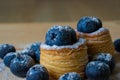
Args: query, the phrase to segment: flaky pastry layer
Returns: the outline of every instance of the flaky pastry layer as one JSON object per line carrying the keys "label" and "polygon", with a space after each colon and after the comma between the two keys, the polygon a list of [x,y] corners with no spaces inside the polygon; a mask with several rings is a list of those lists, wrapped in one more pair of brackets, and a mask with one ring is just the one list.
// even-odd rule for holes
{"label": "flaky pastry layer", "polygon": [[75,72],[79,73],[83,78],[84,76],[84,70],[86,65],[88,61],[87,48],[85,44],[85,43],[81,45],[80,44],[78,48],[68,48],[56,49],[58,50],[54,49],[50,49],[52,50],[48,49],[50,50],[41,47],[41,53],[40,60],[40,64],[44,65],[48,70],[49,74],[52,79],[52,80],[56,80],[62,75],[69,72]]}
{"label": "flaky pastry layer", "polygon": [[109,53],[113,55],[115,50],[114,51],[114,46],[112,41],[111,36],[108,29],[104,28],[100,28],[98,31],[91,33],[84,33],[76,31],[77,33],[77,37],[80,38],[85,38],[87,40],[88,52],[89,56],[93,56],[94,55],[102,52]]}

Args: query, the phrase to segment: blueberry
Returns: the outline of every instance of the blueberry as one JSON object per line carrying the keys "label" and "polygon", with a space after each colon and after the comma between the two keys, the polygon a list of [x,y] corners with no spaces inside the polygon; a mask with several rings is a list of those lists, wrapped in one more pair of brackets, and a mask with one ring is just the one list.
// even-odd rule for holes
{"label": "blueberry", "polygon": [[33,43],[28,46],[22,51],[21,50],[21,54],[29,55],[30,56],[34,59],[36,63],[39,63],[40,59],[40,44],[42,43],[38,42],[34,42],[36,43]]}
{"label": "blueberry", "polygon": [[114,42],[115,50],[119,52],[120,52],[120,39],[116,39]]}
{"label": "blueberry", "polygon": [[10,68],[11,72],[15,75],[19,77],[26,77],[26,74],[30,67],[34,65],[36,63],[34,61],[30,56],[26,55],[17,54],[17,56],[11,61]]}
{"label": "blueberry", "polygon": [[48,45],[52,46],[55,45],[60,46],[67,45],[71,45],[77,41],[76,34],[74,30],[75,29],[70,28],[72,27],[66,26],[61,26],[57,25],[52,27],[51,27],[46,34],[46,39],[45,43]]}
{"label": "blueberry", "polygon": [[13,59],[16,57],[16,52],[11,52],[5,55],[3,60],[4,64],[8,67],[10,67],[11,61]]}
{"label": "blueberry", "polygon": [[38,64],[40,60],[40,48],[41,42],[36,42],[32,44],[27,48],[34,51],[35,53],[35,60]]}
{"label": "blueberry", "polygon": [[35,64],[37,65],[32,66],[29,70],[26,75],[26,80],[49,80],[49,75],[47,70],[44,66],[40,64]]}
{"label": "blueberry", "polygon": [[66,73],[60,76],[59,80],[82,80],[82,79],[78,73],[74,72],[68,72],[70,73]]}
{"label": "blueberry", "polygon": [[100,28],[102,27],[102,23],[100,19],[96,17],[86,16],[84,17],[83,17],[78,21],[77,26],[77,30],[84,33],[90,33],[96,31]]}
{"label": "blueberry", "polygon": [[111,72],[114,70],[115,66],[115,61],[112,55],[108,53],[100,53],[94,57],[94,60],[100,61],[105,63],[109,65]]}
{"label": "blueberry", "polygon": [[74,29],[70,27],[69,30],[69,31],[71,35],[71,44],[73,44],[77,42],[77,40],[76,33]]}
{"label": "blueberry", "polygon": [[85,72],[88,79],[89,80],[109,80],[110,71],[109,67],[106,63],[98,61],[91,61],[93,62],[89,62],[86,67]]}
{"label": "blueberry", "polygon": [[10,44],[0,44],[0,58],[2,58],[3,59],[6,54],[11,52],[15,52],[16,50],[14,46]]}
{"label": "blueberry", "polygon": [[18,52],[22,55],[27,55],[31,57],[33,60],[34,58],[34,62],[36,60],[36,56],[34,51],[31,49],[26,48],[20,52]]}

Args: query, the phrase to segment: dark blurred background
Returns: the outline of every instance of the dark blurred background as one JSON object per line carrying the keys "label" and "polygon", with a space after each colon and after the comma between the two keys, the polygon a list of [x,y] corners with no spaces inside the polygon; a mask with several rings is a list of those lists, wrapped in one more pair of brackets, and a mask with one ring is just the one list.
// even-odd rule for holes
{"label": "dark blurred background", "polygon": [[102,19],[103,20],[120,20],[120,0],[0,0],[0,22],[46,22],[67,21],[78,21],[79,19],[80,18],[84,16],[96,16]]}

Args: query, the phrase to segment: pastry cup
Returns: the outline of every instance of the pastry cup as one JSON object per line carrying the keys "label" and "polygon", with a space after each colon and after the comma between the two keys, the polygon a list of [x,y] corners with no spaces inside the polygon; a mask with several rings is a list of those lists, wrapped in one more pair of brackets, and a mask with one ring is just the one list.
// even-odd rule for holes
{"label": "pastry cup", "polygon": [[77,43],[76,41],[76,43],[72,45],[62,46],[50,46],[43,43],[41,45],[40,50],[41,48],[40,64],[44,65],[47,69],[51,78],[51,80],[56,80],[62,75],[69,72],[76,72],[80,74],[80,76],[84,77],[84,70],[86,65],[88,61],[87,48],[86,44],[86,40],[84,39],[79,39]]}
{"label": "pastry cup", "polygon": [[81,38],[81,37],[86,39],[87,40],[88,52],[89,57],[92,57],[97,54],[102,52],[103,53],[109,53],[113,55],[115,52],[114,46],[112,41],[111,36],[108,29],[106,28],[100,28],[100,29],[92,33],[83,33],[76,30],[77,34],[77,37],[80,38]]}

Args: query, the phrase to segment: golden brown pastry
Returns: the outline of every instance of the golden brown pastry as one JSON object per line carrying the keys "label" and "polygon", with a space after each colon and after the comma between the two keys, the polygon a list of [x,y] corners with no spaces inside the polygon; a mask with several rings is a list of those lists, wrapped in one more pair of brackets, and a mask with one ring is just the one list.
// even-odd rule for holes
{"label": "golden brown pastry", "polygon": [[56,80],[63,74],[69,72],[76,72],[80,74],[80,76],[84,77],[84,70],[86,65],[88,61],[87,48],[86,44],[86,40],[81,38],[78,41],[72,45],[58,46],[55,45],[51,46],[48,45],[44,43],[42,43],[40,49],[41,49],[40,64],[44,65],[48,70],[49,74],[52,79],[50,80]]}
{"label": "golden brown pastry", "polygon": [[102,53],[101,52],[105,53],[109,53],[113,55],[114,53],[114,46],[112,41],[111,36],[108,29],[104,28],[101,28],[96,31],[91,33],[86,33],[80,32],[76,30],[77,34],[77,37],[80,38],[81,38],[81,37],[86,39],[87,40],[88,52],[89,56],[92,56],[98,53]]}

